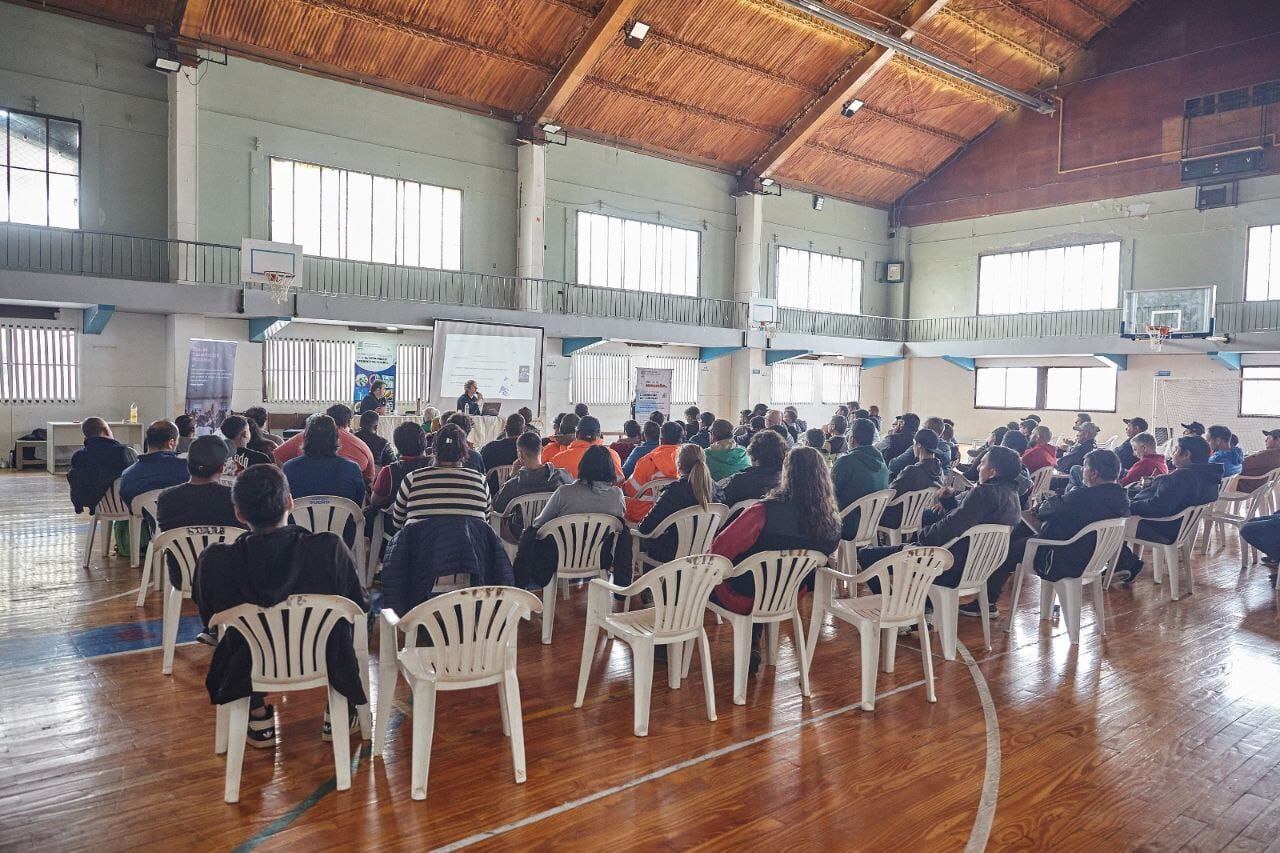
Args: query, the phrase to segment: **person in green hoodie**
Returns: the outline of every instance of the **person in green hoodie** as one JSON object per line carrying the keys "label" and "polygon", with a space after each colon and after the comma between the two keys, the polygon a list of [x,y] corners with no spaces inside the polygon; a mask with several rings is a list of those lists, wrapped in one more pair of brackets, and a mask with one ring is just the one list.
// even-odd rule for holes
{"label": "person in green hoodie", "polygon": [[[832,470],[837,505],[842,510],[866,495],[887,488],[890,476],[884,457],[874,446],[876,431],[874,423],[865,417],[855,420],[847,438],[851,449],[837,460]],[[859,519],[858,513],[850,513],[843,521],[842,538],[851,539],[856,535]]]}
{"label": "person in green hoodie", "polygon": [[749,468],[751,463],[746,449],[733,438],[734,427],[728,420],[718,419],[711,426],[711,445],[706,451],[706,462],[713,481],[719,481]]}

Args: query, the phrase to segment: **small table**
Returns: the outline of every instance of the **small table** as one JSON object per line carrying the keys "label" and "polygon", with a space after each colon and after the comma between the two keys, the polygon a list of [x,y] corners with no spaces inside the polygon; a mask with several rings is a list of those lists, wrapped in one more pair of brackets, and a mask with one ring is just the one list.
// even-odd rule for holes
{"label": "small table", "polygon": [[[84,439],[81,421],[70,422],[48,422],[46,443],[47,469],[50,473],[56,473],[57,457],[57,447],[79,447],[83,445]],[[120,443],[138,448],[142,446],[145,427],[143,423],[107,422],[114,436]]]}

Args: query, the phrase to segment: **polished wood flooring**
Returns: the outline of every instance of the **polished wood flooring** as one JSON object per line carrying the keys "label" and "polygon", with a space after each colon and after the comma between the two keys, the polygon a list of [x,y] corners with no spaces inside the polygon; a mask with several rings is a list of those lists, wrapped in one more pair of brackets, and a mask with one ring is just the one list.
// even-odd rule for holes
{"label": "polished wood flooring", "polygon": [[1147,573],[1133,585],[1108,592],[1108,637],[1096,636],[1087,606],[1082,644],[1071,648],[1061,624],[1039,622],[1030,594],[1009,635],[997,630],[992,652],[983,652],[977,620],[961,619],[961,636],[977,663],[942,661],[935,634],[938,704],[926,704],[915,637],[900,641],[896,672],[880,675],[875,713],[860,712],[855,631],[825,627],[813,667],[813,696],[802,700],[790,635],[784,630],[780,666],[750,680],[747,706],[731,705],[730,628],[710,624],[719,720],[707,722],[697,666],[681,690],[671,691],[658,664],[649,738],[631,735],[630,662],[624,647],[600,645],[585,708],[572,709],[586,600],[581,590],[559,608],[554,645],[539,645],[537,618],[522,627],[519,666],[528,757],[528,783],[515,785],[494,690],[441,694],[427,801],[409,799],[408,693],[402,684],[385,756],[373,761],[363,743],[349,792],[333,791],[332,752],[320,739],[321,691],[276,699],[282,741],[275,751],[247,750],[240,804],[222,803],[223,760],[213,754],[213,713],[202,684],[210,650],[195,644],[180,645],[172,678],[160,675],[157,594],[140,610],[129,593],[139,578],[124,559],[95,557],[86,571],[76,559],[85,521],[70,514],[65,481],[42,473],[4,473],[0,486],[0,849],[403,849],[472,844],[484,848],[710,848],[883,850],[1035,849],[1072,850],[1280,850],[1280,616],[1263,567],[1240,572],[1234,544],[1199,558],[1196,594],[1173,604]]}

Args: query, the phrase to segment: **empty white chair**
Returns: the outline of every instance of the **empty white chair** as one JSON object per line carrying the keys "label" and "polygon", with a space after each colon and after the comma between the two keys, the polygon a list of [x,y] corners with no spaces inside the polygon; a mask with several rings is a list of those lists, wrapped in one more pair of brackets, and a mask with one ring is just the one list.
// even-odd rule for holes
{"label": "empty white chair", "polygon": [[[582,706],[600,629],[632,648],[634,692],[634,734],[641,737],[647,736],[653,673],[654,646],[667,645],[668,685],[674,689],[680,685],[684,644],[688,641],[699,641],[707,719],[716,720],[714,689],[708,641],[702,622],[711,592],[733,567],[728,559],[717,555],[697,555],[677,559],[652,570],[625,588],[597,578],[591,581],[588,592],[588,612],[575,708]],[[651,595],[653,606],[621,613],[612,613],[612,595],[637,596],[647,592]]]}
{"label": "empty white chair", "polygon": [[[524,527],[528,527],[541,512],[554,493],[549,491],[526,494],[512,499],[502,513],[490,512],[490,525],[498,535],[502,545],[508,554],[509,558],[514,559],[518,544],[519,534]],[[518,511],[522,529],[512,531],[515,535],[514,541],[509,536],[504,523],[516,517]]]}
{"label": "empty white chair", "polygon": [[[1269,513],[1272,495],[1280,478],[1280,468],[1267,474],[1252,476],[1235,475],[1224,479],[1221,484],[1219,498],[1203,519],[1204,532],[1201,552],[1207,554],[1214,530],[1218,531],[1224,547],[1226,543],[1226,526],[1233,526],[1238,531],[1248,521]],[[1258,560],[1256,550],[1240,538],[1239,546],[1242,571]],[[1244,487],[1252,485],[1252,491],[1246,491]]]}
{"label": "empty white chair", "polygon": [[[1153,581],[1157,584],[1161,584],[1167,570],[1171,600],[1178,600],[1180,596],[1180,587],[1184,570],[1189,594],[1194,592],[1194,578],[1191,557],[1192,545],[1201,521],[1212,509],[1215,504],[1207,503],[1190,507],[1172,516],[1156,518],[1142,518],[1135,516],[1128,518],[1125,539],[1136,552],[1139,547],[1148,546],[1152,552]],[[1157,542],[1140,538],[1137,527],[1143,522],[1175,522],[1179,525],[1173,543]],[[1108,587],[1114,572],[1114,566],[1105,581]]]}
{"label": "empty white chair", "polygon": [[642,534],[636,530],[630,531],[633,538],[633,564],[639,571],[659,565],[659,561],[641,552],[641,543],[660,539],[670,531],[674,531],[676,536],[675,552],[672,558],[704,553],[708,551],[720,525],[729,509],[724,504],[712,503],[705,509],[696,505],[673,513],[665,519],[649,534]]}
{"label": "empty white chair", "polygon": [[[768,635],[765,647],[765,663],[776,666],[778,624],[789,619],[793,625],[794,645],[800,666],[801,693],[807,698],[810,694],[808,675],[808,653],[798,603],[801,584],[818,567],[826,564],[828,556],[814,550],[762,551],[745,559],[729,572],[728,578],[750,574],[754,583],[754,599],[751,614],[736,613],[713,602],[708,602],[708,609],[727,620],[732,628],[734,651],[733,703],[745,704],[753,625],[760,624],[768,625]],[[685,663],[686,672],[692,650],[690,646]]]}
{"label": "empty white chair", "polygon": [[[193,597],[193,576],[198,559],[208,545],[217,542],[232,542],[246,532],[239,528],[216,525],[179,527],[158,534],[153,541],[152,571],[159,572],[163,599],[162,636],[162,674],[171,675],[183,600]],[[177,567],[180,584],[174,587],[169,570],[170,555]]]}
{"label": "empty white chair", "polygon": [[131,513],[129,521],[130,545],[130,565],[135,568],[139,567],[141,552],[141,535],[144,519],[144,513],[154,521],[157,517],[157,501],[163,489],[155,489],[136,496],[131,503]]}
{"label": "empty white chair", "polygon": [[1008,554],[1012,528],[1005,525],[986,524],[973,526],[963,534],[942,546],[950,550],[962,540],[969,540],[962,577],[954,588],[933,584],[928,592],[933,606],[933,617],[942,641],[944,660],[955,660],[957,644],[957,623],[960,598],[977,594],[980,607],[985,649],[991,650],[990,620],[987,582],[992,573],[1003,564]]}
{"label": "empty white chair", "polygon": [[1032,501],[1049,492],[1052,480],[1056,473],[1056,469],[1052,466],[1048,465],[1039,469],[1031,475],[1031,488],[1028,494],[1028,500]]}
{"label": "empty white chair", "polygon": [[[367,635],[362,607],[345,597],[324,595],[294,595],[274,607],[262,608],[252,605],[241,605],[215,614],[210,625],[241,633],[251,652],[251,684],[253,692],[290,692],[318,688],[327,688],[337,789],[348,790],[351,785],[351,770],[347,698],[329,685],[326,648],[330,633],[340,620],[352,622],[358,662],[363,672],[368,670]],[[224,801],[237,803],[250,708],[249,696],[217,707],[215,753],[227,753]]]}
{"label": "empty white chair", "polygon": [[290,523],[297,525],[313,533],[330,532],[343,539],[348,523],[356,524],[355,549],[354,557],[357,566],[367,564],[364,552],[366,541],[363,535],[363,513],[361,507],[347,498],[328,495],[314,495],[294,499],[294,506],[289,515]]}
{"label": "empty white chair", "polygon": [[840,519],[842,523],[854,512],[858,512],[858,525],[853,539],[842,539],[838,546],[836,555],[837,561],[836,566],[839,570],[851,573],[856,572],[858,566],[857,551],[859,547],[875,546],[877,531],[884,510],[894,498],[894,492],[889,488],[865,495],[840,511]]}
{"label": "empty white chair", "polygon": [[879,532],[885,533],[891,545],[901,544],[908,537],[917,533],[923,526],[923,516],[926,509],[936,501],[939,489],[930,488],[905,493],[890,501],[886,507],[901,506],[901,521],[897,528],[878,527]]}
{"label": "empty white chair", "polygon": [[102,554],[104,558],[108,556],[112,539],[113,523],[117,521],[129,521],[133,517],[128,507],[120,496],[120,480],[117,478],[95,507],[90,519],[85,542],[83,568],[89,568],[95,535],[100,522],[105,526],[102,542]]}
{"label": "empty white chair", "polygon": [[552,537],[557,547],[557,571],[543,589],[542,644],[551,644],[554,623],[557,583],[562,584],[567,597],[569,580],[597,578],[602,574],[603,548],[610,535],[622,535],[625,526],[617,517],[601,514],[569,514],[555,519],[543,525],[537,532],[537,539]]}
{"label": "empty white chair", "polygon": [[1113,570],[1124,542],[1127,518],[1119,518],[1100,521],[1086,526],[1069,540],[1059,541],[1034,538],[1027,541],[1021,563],[1016,573],[1008,618],[1004,632],[1009,632],[1017,607],[1024,579],[1032,575],[1037,551],[1043,547],[1060,547],[1078,542],[1091,535],[1095,536],[1094,548],[1079,577],[1051,581],[1041,578],[1041,620],[1050,620],[1055,597],[1061,602],[1063,615],[1071,644],[1077,644],[1079,640],[1083,585],[1092,585],[1097,633],[1105,635],[1105,615],[1103,574],[1110,566]]}
{"label": "empty white chair", "polygon": [[[852,625],[858,630],[861,643],[862,707],[866,712],[874,709],[878,662],[881,657],[881,632],[884,637],[884,671],[893,672],[898,628],[911,625],[918,625],[928,701],[936,702],[928,627],[925,618],[925,603],[932,581],[953,565],[952,555],[946,549],[933,547],[908,547],[877,562],[864,571],[854,575],[819,566],[811,619],[811,637],[816,637],[819,626],[828,614]],[[850,584],[864,583],[877,577],[881,590],[879,594],[850,598],[835,598],[835,581],[843,580]]]}
{"label": "empty white chair", "polygon": [[[526,772],[521,703],[516,670],[517,625],[542,609],[536,595],[513,587],[489,586],[461,589],[423,602],[401,617],[389,609],[382,609],[379,660],[379,695],[372,755],[382,755],[398,673],[403,675],[413,693],[412,716],[413,722],[411,798],[425,800],[434,729],[437,692],[498,686],[503,734],[510,737],[516,784],[526,782]],[[430,636],[431,646],[416,646],[420,627]]]}

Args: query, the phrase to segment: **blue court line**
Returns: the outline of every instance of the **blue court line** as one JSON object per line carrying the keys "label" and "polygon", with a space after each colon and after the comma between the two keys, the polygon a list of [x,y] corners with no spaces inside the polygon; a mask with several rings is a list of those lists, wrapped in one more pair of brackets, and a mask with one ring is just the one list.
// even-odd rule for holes
{"label": "blue court line", "polygon": [[[50,634],[0,639],[0,671],[51,664],[158,647],[162,646],[162,619],[153,619]],[[180,618],[177,643],[192,642],[202,629],[202,622],[197,615],[188,615]]]}

